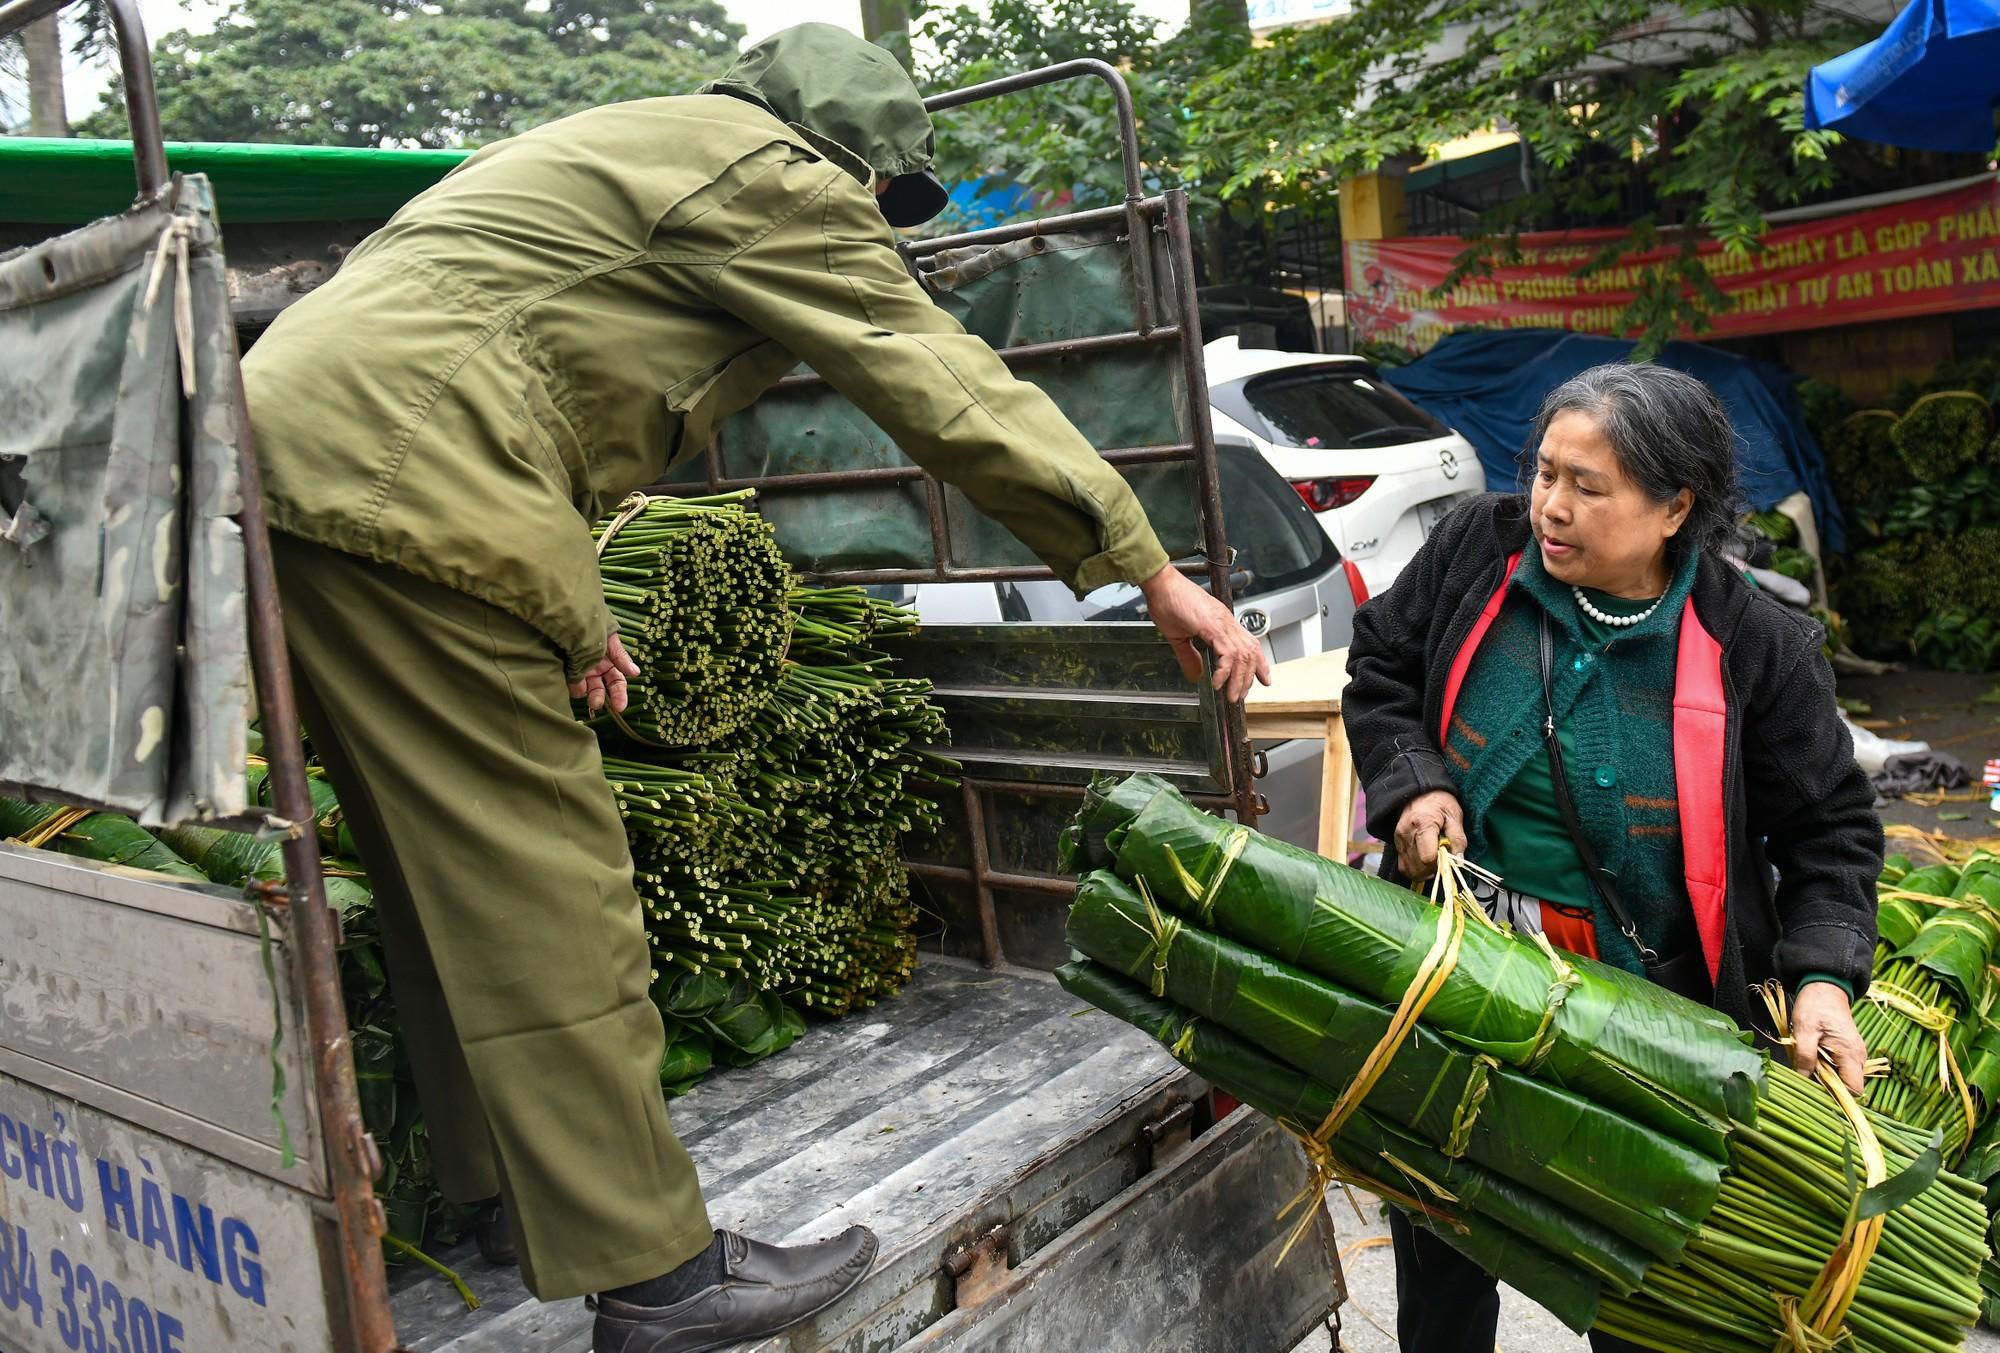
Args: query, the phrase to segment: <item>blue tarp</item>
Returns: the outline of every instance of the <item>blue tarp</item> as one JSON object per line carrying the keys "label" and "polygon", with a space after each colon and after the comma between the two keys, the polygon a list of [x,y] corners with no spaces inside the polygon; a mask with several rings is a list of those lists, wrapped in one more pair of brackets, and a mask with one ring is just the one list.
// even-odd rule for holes
{"label": "blue tarp", "polygon": [[[1505,490],[1523,486],[1522,453],[1535,415],[1546,395],[1567,379],[1593,366],[1627,360],[1635,345],[1630,341],[1551,330],[1464,332],[1450,335],[1416,362],[1381,373],[1392,386],[1464,435],[1476,447],[1491,488]],[[1779,366],[1693,343],[1672,342],[1656,360],[1700,378],[1722,399],[1736,432],[1740,490],[1748,505],[1762,511],[1803,488],[1811,500],[1824,549],[1844,550],[1844,521],[1832,490],[1822,452],[1806,426],[1795,388],[1798,377]]]}

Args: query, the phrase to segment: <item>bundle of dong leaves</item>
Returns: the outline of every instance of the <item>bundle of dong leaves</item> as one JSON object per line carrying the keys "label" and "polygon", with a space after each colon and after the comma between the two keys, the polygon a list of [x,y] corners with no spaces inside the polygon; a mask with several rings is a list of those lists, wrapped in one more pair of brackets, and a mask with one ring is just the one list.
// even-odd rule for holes
{"label": "bundle of dong leaves", "polygon": [[1594,1328],[1667,1353],[1767,1353],[1780,1348],[1946,1353],[1978,1316],[1986,1218],[1978,1186],[1942,1170],[1936,1136],[1892,1121],[1771,1059],[1722,1016],[1620,971],[1566,956],[1491,925],[1463,895],[1444,905],[1201,812],[1153,776],[1097,784],[1065,839],[1066,866],[1084,873],[1067,932],[1081,958],[1058,973],[1068,991],[1152,1033],[1204,1079],[1287,1125],[1326,1175],[1370,1188],[1579,1331]]}
{"label": "bundle of dong leaves", "polygon": [[662,1080],[673,1090],[686,1088],[718,1061],[739,1065],[788,1046],[803,1028],[801,1012],[837,1016],[898,990],[915,968],[914,908],[898,846],[904,833],[935,830],[938,810],[921,785],[947,782],[956,764],[924,749],[947,738],[927,681],[896,677],[878,642],[914,628],[915,616],[855,588],[815,589],[797,585],[766,522],[749,509],[747,493],[700,499],[636,499],[597,528],[608,603],[639,671],[626,712],[593,719],[625,822],[654,951],[654,996],[670,1029]]}
{"label": "bundle of dong leaves", "polygon": [[[1855,1015],[1871,1053],[1867,1105],[1916,1128],[1941,1133],[1947,1165],[1986,1186],[1988,1211],[2000,1213],[2000,1058],[2000,978],[1994,966],[2000,951],[2000,859],[1981,849],[1960,865],[1943,862],[1918,867],[1905,856],[1891,855],[1878,885],[1878,942],[1873,983]],[[1982,1271],[1984,1321],[2000,1325],[2000,1218],[1996,1218],[1989,1237],[1994,1247]]]}

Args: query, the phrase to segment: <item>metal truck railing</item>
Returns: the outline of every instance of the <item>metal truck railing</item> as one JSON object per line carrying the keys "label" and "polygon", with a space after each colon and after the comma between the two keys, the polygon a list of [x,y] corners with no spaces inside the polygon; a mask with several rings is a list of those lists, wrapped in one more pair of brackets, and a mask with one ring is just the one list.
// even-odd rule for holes
{"label": "metal truck railing", "polygon": [[[306,1037],[294,1071],[308,1077],[319,1123],[308,1142],[324,1158],[281,1173],[285,1187],[307,1194],[308,1210],[331,1223],[335,1237],[313,1266],[325,1266],[328,1319],[344,1326],[351,1346],[377,1353],[395,1346],[380,1246],[385,1221],[370,1184],[380,1169],[379,1153],[362,1123],[336,959],[337,921],[325,902],[302,750],[297,737],[284,735],[298,726],[253,438],[240,380],[232,379],[231,430],[239,458],[243,589],[247,602],[247,639],[264,726],[275,734],[265,741],[275,795],[275,812],[250,811],[238,819],[211,819],[203,825],[284,833],[285,884],[256,886],[253,905],[270,913],[281,933],[293,988],[279,995],[296,1030],[301,1010]],[[169,177],[145,33],[135,0],[105,0],[115,34],[132,137],[137,189],[134,209],[170,206],[184,181]],[[168,1113],[118,1084],[116,1057],[94,1068],[70,1067],[57,1077],[17,1049],[0,1059],[0,1071],[51,1087],[105,1115],[160,1130],[184,1129],[190,1108]],[[15,0],[0,6],[0,35],[60,11],[69,0]],[[232,371],[238,354],[227,308],[209,318]],[[37,863],[13,852],[0,859],[0,883],[37,871]],[[73,797],[62,783],[7,786],[27,797]],[[98,888],[98,882],[49,876],[43,869],[41,886],[56,892]],[[42,263],[53,294],[60,284],[47,254]],[[223,1132],[215,1139],[227,1147],[237,1136]]]}

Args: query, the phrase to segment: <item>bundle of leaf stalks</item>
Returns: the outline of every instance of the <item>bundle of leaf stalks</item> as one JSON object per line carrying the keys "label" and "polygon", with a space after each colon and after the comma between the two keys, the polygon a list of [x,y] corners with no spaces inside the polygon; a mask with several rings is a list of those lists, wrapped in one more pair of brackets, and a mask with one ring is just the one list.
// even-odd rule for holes
{"label": "bundle of leaf stalks", "polygon": [[1910,477],[1918,484],[1932,484],[1944,481],[1976,465],[1983,458],[1994,431],[1993,412],[1985,398],[1968,390],[1939,390],[1921,396],[1894,424],[1890,437]]}
{"label": "bundle of leaf stalks", "polygon": [[[1988,1214],[2000,1214],[2000,1057],[2000,981],[1992,964],[2000,886],[2000,857],[1979,848],[1961,864],[1940,862],[1919,867],[1903,854],[1889,856],[1879,883],[1877,971],[1868,997],[1855,1014],[1871,1052],[1868,1104],[1914,1126],[1941,1128],[1955,1169],[1986,1188]],[[1989,1226],[1990,1251],[1981,1271],[1984,1323],[2000,1325],[2000,1215]],[[1956,1145],[1969,1128],[1970,1142]]]}
{"label": "bundle of leaf stalks", "polygon": [[769,526],[746,506],[753,495],[747,491],[697,499],[634,496],[618,513],[595,526],[605,598],[623,644],[641,670],[628,689],[630,704],[621,716],[603,715],[599,726],[615,724],[627,735],[670,746],[706,746],[728,737],[750,721],[780,671],[788,635],[786,600],[792,578]]}
{"label": "bundle of leaf stalks", "polygon": [[1839,500],[1844,504],[1861,505],[1888,497],[1909,483],[1908,469],[1894,442],[1895,414],[1883,409],[1864,409],[1849,415],[1838,424],[1823,446]]}
{"label": "bundle of leaf stalks", "polygon": [[1889,542],[1854,558],[1839,590],[1845,612],[1851,597],[1871,618],[1867,629],[1856,620],[1857,630],[1878,649],[1888,634],[1902,635],[1897,651],[1906,651],[1927,665],[1961,671],[1988,671],[2000,657],[2000,563],[2000,527],[1980,526],[1945,535],[1931,535]]}
{"label": "bundle of leaf stalks", "polygon": [[783,996],[802,1009],[835,1016],[899,989],[915,966],[914,913],[898,852],[901,835],[937,827],[936,806],[915,785],[947,779],[953,764],[923,748],[945,737],[940,711],[928,701],[928,683],[886,675],[887,657],[862,641],[912,624],[909,614],[854,590],[797,590],[791,602],[802,626],[781,676],[745,728],[728,740],[698,749],[657,748],[607,738],[605,769],[624,814],[662,982],[705,974]]}
{"label": "bundle of leaf stalks", "polygon": [[[774,583],[772,536],[744,494],[714,500],[631,502],[606,528],[606,593],[642,673],[632,688],[646,692],[643,712],[594,721],[604,745],[606,774],[624,817],[654,952],[654,997],[670,1028],[662,1082],[679,1092],[717,1063],[741,1065],[787,1047],[803,1029],[802,1012],[834,1017],[898,991],[916,966],[915,912],[899,850],[902,835],[938,826],[937,809],[920,785],[948,781],[955,764],[925,749],[947,737],[927,682],[897,677],[878,643],[915,627],[915,616],[855,588],[817,589]],[[690,700],[728,662],[735,689],[724,723],[714,725],[715,703]],[[640,561],[622,547],[636,527],[645,543]],[[710,560],[706,570],[682,574],[690,550]],[[690,644],[679,627],[692,622],[705,635],[728,634]],[[726,563],[737,549],[752,557],[746,571]]]}
{"label": "bundle of leaf stalks", "polygon": [[[1488,922],[1460,886],[1462,866],[1445,856],[1439,904],[1201,812],[1152,776],[1096,786],[1065,841],[1068,863],[1088,869],[1069,920],[1069,943],[1086,958],[1058,973],[1067,989],[1153,1033],[1196,1072],[1294,1131],[1323,1176],[1365,1185],[1580,1331],[1594,1327],[1665,1353],[1769,1353],[1773,1348],[1950,1351],[1978,1315],[1985,1218],[1977,1185],[1941,1171],[1935,1141],[1856,1105],[1829,1070],[1813,1082],[1772,1061],[1723,1017],[1625,973],[1530,943]],[[1771,994],[1774,1022],[1784,1029],[1783,996]]]}
{"label": "bundle of leaf stalks", "polygon": [[1992,1022],[2000,989],[1991,966],[2000,943],[2000,859],[1982,854],[1961,869],[1944,863],[1915,870],[1900,856],[1886,865],[1878,909],[1879,940],[1871,986],[1856,1012],[1856,1024],[1877,1064],[1865,1098],[1869,1106],[1917,1129],[1941,1131],[1946,1164],[1960,1164],[2000,1091],[2000,1027]]}

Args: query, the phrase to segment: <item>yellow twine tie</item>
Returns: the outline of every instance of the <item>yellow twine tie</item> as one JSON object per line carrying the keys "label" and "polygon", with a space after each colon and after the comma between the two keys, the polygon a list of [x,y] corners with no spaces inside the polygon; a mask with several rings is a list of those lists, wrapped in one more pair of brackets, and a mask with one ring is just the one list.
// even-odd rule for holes
{"label": "yellow twine tie", "polygon": [[[1359,1109],[1414,1028],[1421,1015],[1455,969],[1469,913],[1484,914],[1464,886],[1457,859],[1448,848],[1441,848],[1432,893],[1438,904],[1438,920],[1432,944],[1406,988],[1387,1030],[1322,1122],[1309,1134],[1297,1133],[1314,1172],[1304,1191],[1277,1215],[1280,1221],[1300,1205],[1301,1200],[1324,1192],[1328,1181],[1339,1178],[1328,1144]],[[1278,1255],[1280,1263],[1311,1228],[1314,1213],[1308,1206]]]}
{"label": "yellow twine tie", "polygon": [[1957,1095],[1966,1123],[1968,1145],[1976,1133],[1978,1125],[1977,1109],[1969,1085],[1960,1068],[1950,1044],[1949,1032],[1954,1020],[1942,1007],[1927,1003],[1906,989],[1891,983],[1878,981],[1872,983],[1864,998],[1904,1016],[1920,1027],[1936,1035],[1938,1046],[1938,1079],[1940,1087]]}
{"label": "yellow twine tie", "polygon": [[27,832],[13,839],[26,846],[33,848],[42,848],[71,829],[95,810],[83,807],[66,806]]}
{"label": "yellow twine tie", "polygon": [[[1857,1221],[1851,1208],[1840,1239],[1776,1346],[1776,1353],[1817,1353],[1842,1337],[1841,1328],[1886,1227],[1887,1213]],[[1813,1077],[1829,1092],[1853,1133],[1864,1165],[1864,1188],[1872,1188],[1887,1178],[1887,1161],[1867,1115],[1823,1055]],[[1759,989],[1773,1020],[1781,1043],[1791,1043],[1788,1002],[1782,987],[1772,981]],[[1800,1333],[1794,1334],[1791,1327],[1801,1326]]]}
{"label": "yellow twine tie", "polygon": [[595,550],[596,556],[600,559],[617,533],[646,510],[658,498],[641,493],[634,492],[621,501],[617,515],[607,524],[597,540]]}

